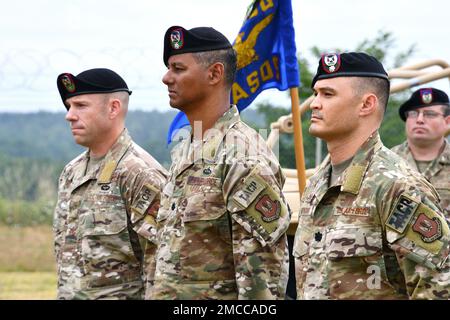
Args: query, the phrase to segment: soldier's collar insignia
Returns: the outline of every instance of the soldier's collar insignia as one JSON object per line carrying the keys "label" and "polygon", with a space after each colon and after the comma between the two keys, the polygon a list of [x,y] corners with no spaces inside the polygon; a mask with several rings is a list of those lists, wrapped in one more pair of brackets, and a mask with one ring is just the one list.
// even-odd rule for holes
{"label": "soldier's collar insignia", "polygon": [[421,89],[420,92],[421,99],[424,104],[430,104],[433,100],[433,96],[432,89],[428,89],[430,88],[426,89]]}
{"label": "soldier's collar insignia", "polygon": [[61,81],[65,88],[69,93],[73,93],[76,89],[75,84],[73,80],[71,75],[69,74],[65,74],[61,77]]}
{"label": "soldier's collar insignia", "polygon": [[335,53],[331,53],[329,54],[324,54],[322,57],[322,66],[323,70],[327,73],[333,73],[339,70],[339,69],[341,65],[341,59],[339,54]]}
{"label": "soldier's collar insignia", "polygon": [[184,44],[184,37],[183,30],[180,28],[172,30],[172,31],[170,35],[170,43],[172,48],[176,50],[183,48]]}

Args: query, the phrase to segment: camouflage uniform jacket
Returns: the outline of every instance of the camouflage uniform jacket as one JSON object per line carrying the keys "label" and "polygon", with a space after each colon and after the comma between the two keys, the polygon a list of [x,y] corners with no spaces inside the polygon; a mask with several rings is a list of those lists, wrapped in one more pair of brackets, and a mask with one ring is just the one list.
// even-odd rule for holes
{"label": "camouflage uniform jacket", "polygon": [[236,107],[232,106],[205,134],[204,139],[186,139],[173,149],[169,180],[161,196],[161,207],[158,213],[160,230],[156,264],[155,283],[151,297],[155,299],[272,299],[283,298],[286,289],[288,272],[288,251],[286,233],[290,220],[290,212],[281,190],[285,180],[277,159],[260,135],[241,121]]}
{"label": "camouflage uniform jacket", "polygon": [[338,179],[334,186],[329,186],[331,164],[328,156],[309,181],[301,200],[298,225],[293,252],[295,263],[298,299],[448,299],[450,287],[449,244],[449,228],[440,209],[436,191],[425,179],[410,168],[405,161],[383,146],[378,133],[374,133],[356,153],[350,165]]}
{"label": "camouflage uniform jacket", "polygon": [[88,151],[71,161],[64,169],[59,180],[58,198],[54,218],[55,250],[58,278],[58,299],[139,299],[143,298],[145,280],[151,281],[154,274],[154,256],[156,249],[156,215],[159,208],[160,192],[166,180],[167,173],[154,158],[133,142],[125,129],[101,162],[86,173],[89,156]]}
{"label": "camouflage uniform jacket", "polygon": [[[450,145],[445,139],[445,147],[441,154],[434,160],[431,163],[422,174],[435,188],[439,194],[441,207],[442,207],[447,218],[450,222]],[[407,140],[403,144],[393,147],[391,150],[406,160],[413,169],[418,170],[415,160],[409,148]]]}

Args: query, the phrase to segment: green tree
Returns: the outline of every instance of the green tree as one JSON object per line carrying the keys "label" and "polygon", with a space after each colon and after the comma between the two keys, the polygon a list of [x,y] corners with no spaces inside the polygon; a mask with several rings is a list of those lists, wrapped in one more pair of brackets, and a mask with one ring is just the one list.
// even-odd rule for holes
{"label": "green tree", "polygon": [[[301,84],[299,87],[299,95],[302,102],[313,94],[311,87],[312,79],[316,71],[317,62],[323,52],[335,52],[358,51],[365,52],[374,56],[381,61],[387,70],[401,66],[415,53],[415,44],[413,44],[405,50],[395,51],[396,47],[396,40],[391,32],[379,31],[373,39],[366,39],[359,43],[354,50],[343,50],[339,48],[328,48],[326,49],[315,46],[310,49],[312,54],[317,59],[311,63],[305,57],[299,57],[298,61],[299,65]],[[390,148],[405,141],[404,124],[398,115],[398,109],[401,103],[406,99],[410,92],[402,93],[391,95],[389,101],[384,120],[380,129],[380,135],[385,145]],[[310,114],[309,110],[302,115],[302,128],[306,169],[315,166],[315,138],[308,133]],[[279,152],[280,162],[283,167],[291,168],[295,168],[295,161],[293,140],[292,135],[284,134],[280,136],[279,145]],[[275,106],[269,103],[261,103],[256,106],[257,111],[265,117],[265,123],[263,127],[270,128],[270,124],[278,119],[282,115],[290,114],[291,110],[280,106]],[[322,156],[327,153],[325,142],[322,145]]]}

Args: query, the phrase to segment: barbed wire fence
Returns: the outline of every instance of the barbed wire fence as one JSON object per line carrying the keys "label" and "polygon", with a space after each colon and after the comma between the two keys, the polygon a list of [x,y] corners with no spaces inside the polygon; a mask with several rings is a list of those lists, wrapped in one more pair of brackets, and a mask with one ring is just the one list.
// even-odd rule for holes
{"label": "barbed wire fence", "polygon": [[108,47],[97,50],[89,50],[79,51],[68,49],[55,49],[47,51],[43,51],[32,49],[16,49],[0,50],[0,111],[16,106],[23,107],[28,107],[31,102],[42,108],[50,108],[54,105],[60,103],[56,85],[56,79],[59,74],[65,72],[77,74],[87,69],[101,67],[109,68],[119,73],[125,80],[130,88],[138,94],[134,94],[133,99],[138,105],[163,103],[167,105],[166,91],[161,79],[165,69],[162,60],[162,54],[149,47],[117,48]]}

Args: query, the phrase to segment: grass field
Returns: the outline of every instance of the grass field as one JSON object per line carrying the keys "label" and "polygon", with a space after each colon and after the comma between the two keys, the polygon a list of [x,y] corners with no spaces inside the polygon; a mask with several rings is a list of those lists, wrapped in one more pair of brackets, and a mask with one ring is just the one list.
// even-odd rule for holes
{"label": "grass field", "polygon": [[4,272],[8,271],[15,272],[19,271],[22,272],[55,272],[55,262],[53,252],[53,238],[51,226],[15,227],[0,225],[0,272]]}
{"label": "grass field", "polygon": [[56,295],[56,280],[55,265],[53,253],[53,238],[51,226],[15,227],[0,225],[0,299],[9,299],[13,300],[18,299],[28,300],[41,299],[54,299]]}
{"label": "grass field", "polygon": [[0,272],[0,300],[46,300],[55,299],[56,295],[56,274],[53,272]]}

